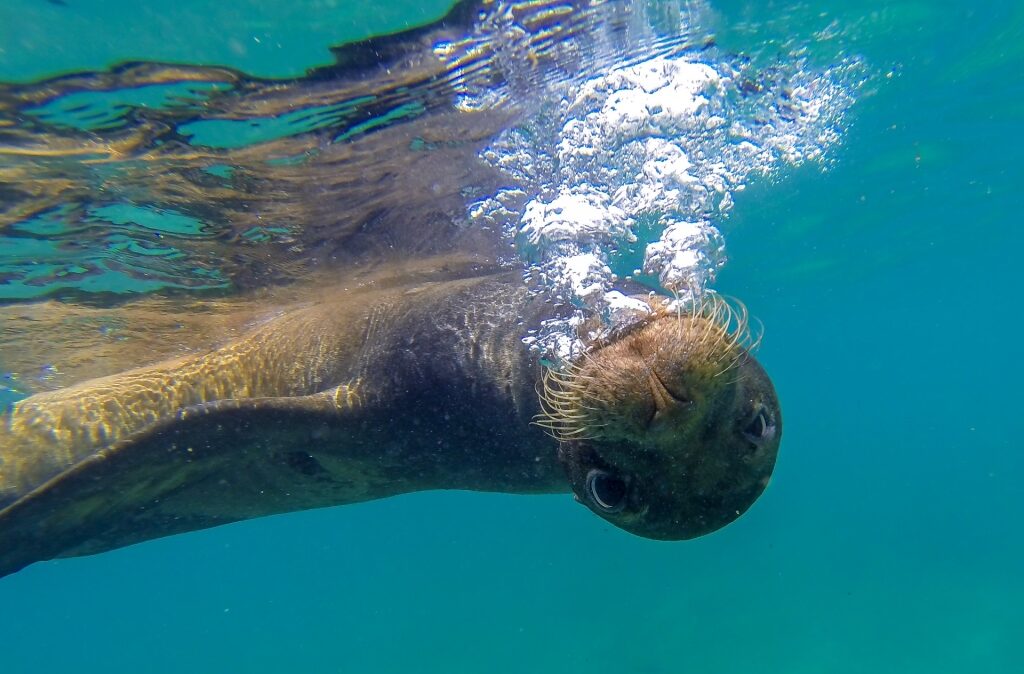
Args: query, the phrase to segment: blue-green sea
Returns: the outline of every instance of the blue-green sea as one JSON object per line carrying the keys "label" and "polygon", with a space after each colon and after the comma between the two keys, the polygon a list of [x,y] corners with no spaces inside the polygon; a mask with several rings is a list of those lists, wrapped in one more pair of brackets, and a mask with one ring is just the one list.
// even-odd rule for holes
{"label": "blue-green sea", "polygon": [[[102,554],[35,564],[0,581],[0,673],[64,672],[537,673],[1009,674],[1024,671],[1024,418],[1020,354],[1024,190],[1024,5],[1004,0],[991,3],[721,0],[701,15],[718,51],[766,63],[802,59],[811,67],[856,62],[856,91],[825,161],[781,167],[768,178],[752,177],[718,225],[728,258],[712,287],[743,302],[765,327],[758,357],[774,380],[785,416],[785,434],[772,483],[750,511],[717,533],[687,542],[653,542],[622,532],[562,495],[526,496],[462,492],[423,492],[369,503],[269,517],[157,540]],[[5,0],[0,10],[0,80],[13,87],[138,61],[223,66],[261,82],[288,81],[335,62],[328,47],[430,24],[451,9],[446,1],[140,2]],[[207,266],[202,237],[246,251],[277,244],[275,224],[233,238],[203,229],[181,246],[161,228],[175,222],[182,242],[191,231],[186,206],[162,212],[187,219],[147,227],[145,218],[105,210],[98,190],[94,209],[78,192],[70,209],[0,231],[0,292],[11,307],[46,298],[89,305],[134,292],[231,293],[231,273]],[[131,265],[96,267],[95,250],[143,248],[163,265],[136,275]],[[0,381],[5,403],[25,393],[24,371]],[[400,125],[423,111],[400,102],[386,124]],[[194,255],[192,282],[173,281],[183,255]],[[47,267],[45,284],[25,271],[34,258]],[[0,118],[28,114],[0,101]],[[345,128],[372,136],[359,117]],[[90,271],[76,290],[74,264]],[[275,282],[255,273],[247,288]],[[20,329],[9,318],[0,332]]]}

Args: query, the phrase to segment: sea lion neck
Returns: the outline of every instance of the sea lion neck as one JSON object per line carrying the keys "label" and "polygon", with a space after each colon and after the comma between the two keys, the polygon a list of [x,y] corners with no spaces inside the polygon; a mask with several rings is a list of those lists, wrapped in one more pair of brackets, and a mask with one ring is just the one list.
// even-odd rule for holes
{"label": "sea lion neck", "polygon": [[419,289],[414,302],[407,299],[389,311],[381,326],[367,326],[368,334],[384,336],[366,344],[358,366],[359,372],[374,372],[363,389],[368,404],[361,410],[370,428],[387,429],[387,442],[396,462],[404,462],[415,479],[414,489],[446,488],[528,493],[569,491],[564,472],[557,459],[557,443],[531,421],[540,411],[536,388],[542,368],[521,340],[527,332],[553,313],[550,305],[531,297],[517,275],[511,274],[449,283]]}

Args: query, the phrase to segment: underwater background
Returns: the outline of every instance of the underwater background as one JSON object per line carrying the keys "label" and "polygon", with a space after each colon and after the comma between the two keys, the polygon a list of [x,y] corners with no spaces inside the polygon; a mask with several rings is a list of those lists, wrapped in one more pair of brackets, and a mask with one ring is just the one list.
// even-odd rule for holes
{"label": "underwater background", "polygon": [[[531,497],[456,492],[415,494],[353,506],[272,517],[145,543],[96,556],[37,564],[0,581],[0,672],[88,672],[697,672],[1024,672],[1024,557],[1021,424],[1020,273],[1024,96],[1024,7],[1014,2],[712,2],[707,19],[719,50],[735,54],[793,53],[824,64],[853,55],[871,74],[847,112],[827,164],[808,162],[750,182],[719,226],[728,258],[712,287],[741,299],[766,327],[759,358],[774,379],[785,415],[785,434],[773,482],[751,511],[719,532],[688,543],[662,543],[633,537],[596,518],[566,495]],[[6,0],[0,11],[0,82],[22,82],[139,59],[228,66],[259,77],[294,77],[332,60],[327,47],[434,21],[450,9],[445,2],[136,3]],[[6,389],[5,403],[19,394],[14,380]],[[16,256],[0,248],[0,266]]]}

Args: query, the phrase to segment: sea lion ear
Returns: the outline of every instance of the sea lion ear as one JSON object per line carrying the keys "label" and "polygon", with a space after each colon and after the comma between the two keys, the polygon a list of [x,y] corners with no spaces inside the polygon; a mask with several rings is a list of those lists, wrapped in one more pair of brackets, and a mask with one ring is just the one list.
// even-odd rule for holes
{"label": "sea lion ear", "polygon": [[[186,408],[92,454],[0,510],[0,576],[10,574],[36,561],[95,553],[154,538],[288,510],[317,506],[318,489],[328,489],[316,449],[342,440],[346,433],[347,409],[357,404],[353,390],[345,386],[308,396],[217,401]],[[305,487],[309,504],[293,498],[294,507],[282,508],[282,492],[302,493]]]}

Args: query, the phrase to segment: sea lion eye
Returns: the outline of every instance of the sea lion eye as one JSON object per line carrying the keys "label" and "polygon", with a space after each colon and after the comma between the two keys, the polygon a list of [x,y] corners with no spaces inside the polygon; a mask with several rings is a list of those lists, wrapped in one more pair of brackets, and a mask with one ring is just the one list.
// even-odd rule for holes
{"label": "sea lion eye", "polygon": [[752,421],[747,425],[743,432],[747,439],[755,443],[759,443],[771,438],[774,434],[775,430],[774,422],[770,415],[764,406],[760,406]]}
{"label": "sea lion eye", "polygon": [[588,474],[586,480],[586,493],[589,498],[600,511],[607,513],[617,513],[624,509],[628,490],[627,485],[625,481],[603,470],[593,469]]}

